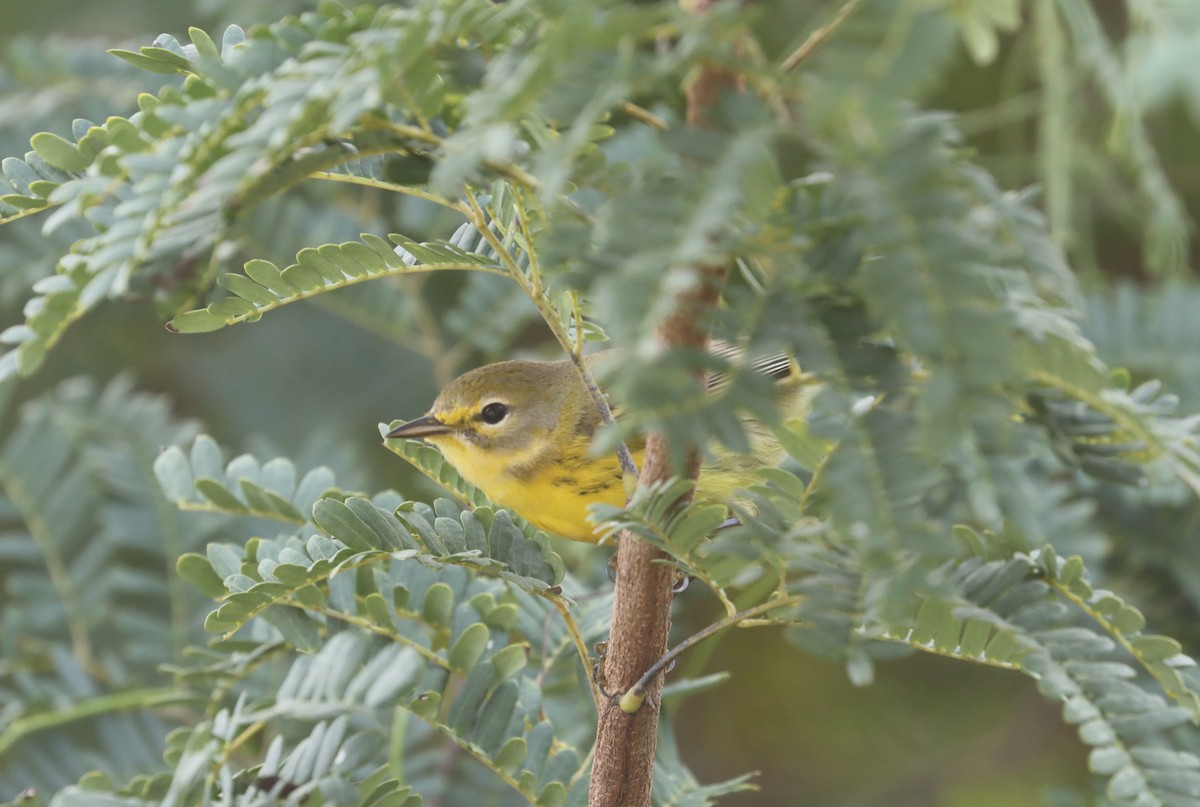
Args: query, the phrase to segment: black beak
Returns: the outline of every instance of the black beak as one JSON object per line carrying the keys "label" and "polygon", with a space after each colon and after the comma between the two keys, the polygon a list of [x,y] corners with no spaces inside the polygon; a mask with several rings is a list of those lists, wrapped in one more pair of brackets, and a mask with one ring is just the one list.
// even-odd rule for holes
{"label": "black beak", "polygon": [[450,428],[437,419],[436,415],[427,415],[404,424],[393,429],[385,436],[389,438],[421,438],[429,436],[445,434],[449,432]]}

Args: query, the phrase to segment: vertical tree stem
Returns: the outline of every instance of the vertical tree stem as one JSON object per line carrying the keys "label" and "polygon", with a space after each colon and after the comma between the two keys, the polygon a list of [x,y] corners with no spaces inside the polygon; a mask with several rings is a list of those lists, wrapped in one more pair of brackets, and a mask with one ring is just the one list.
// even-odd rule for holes
{"label": "vertical tree stem", "polygon": [[[621,534],[617,555],[617,571],[610,638],[603,671],[606,688],[611,692],[627,691],[666,651],[672,599],[673,570],[663,553],[627,531]],[[650,681],[642,707],[631,714],[623,711],[615,700],[601,702],[589,796],[590,807],[647,807],[651,802],[662,680],[661,674]],[[657,328],[657,337],[666,348],[707,346],[707,313],[716,305],[729,267],[724,265],[678,267],[673,270],[691,280],[676,297],[675,305]],[[706,65],[686,87],[688,125],[705,126],[721,91],[736,83],[732,73]],[[670,477],[669,450],[662,434],[649,434],[639,484],[647,487]],[[694,445],[686,447],[688,476],[695,478],[699,471],[698,453]],[[685,0],[692,13],[705,13],[717,0]]]}

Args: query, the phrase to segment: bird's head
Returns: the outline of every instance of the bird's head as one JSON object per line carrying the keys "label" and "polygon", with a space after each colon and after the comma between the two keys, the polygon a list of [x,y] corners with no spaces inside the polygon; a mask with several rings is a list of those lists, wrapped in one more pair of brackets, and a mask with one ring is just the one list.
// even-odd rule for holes
{"label": "bird's head", "polygon": [[451,382],[439,393],[428,414],[393,429],[387,436],[425,439],[450,454],[485,454],[517,461],[532,456],[548,443],[583,388],[574,368],[567,362],[506,361],[488,365],[468,372]]}

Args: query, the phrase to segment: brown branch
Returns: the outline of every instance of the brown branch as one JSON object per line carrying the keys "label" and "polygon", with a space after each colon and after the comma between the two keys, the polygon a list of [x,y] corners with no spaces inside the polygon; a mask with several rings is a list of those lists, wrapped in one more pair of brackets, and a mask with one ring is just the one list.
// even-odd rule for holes
{"label": "brown branch", "polygon": [[[622,534],[618,551],[618,573],[609,648],[603,660],[605,684],[621,692],[635,683],[666,649],[670,618],[672,567],[656,561],[664,557],[659,551],[627,532]],[[646,705],[634,714],[628,714],[614,701],[601,701],[599,712],[595,753],[590,783],[589,807],[641,807],[650,805],[662,681],[660,676],[648,688]],[[648,442],[647,452],[663,453],[661,444]]]}
{"label": "brown branch", "polygon": [[[607,690],[621,693],[635,684],[667,651],[674,568],[665,562],[667,555],[627,531],[621,534],[617,555],[617,575],[609,643],[602,673]],[[601,702],[589,795],[589,807],[646,807],[650,804],[663,676],[655,676],[646,687],[644,704],[632,714],[622,710],[616,699]],[[673,269],[693,281],[675,298],[675,305],[657,328],[657,337],[666,348],[707,346],[706,315],[717,305],[728,266],[692,266]],[[688,125],[708,126],[710,111],[722,91],[738,84],[735,75],[726,70],[706,65],[686,87]],[[638,485],[646,487],[665,480],[671,475],[669,447],[661,434],[649,434]],[[695,445],[685,446],[687,475],[694,479],[699,474],[699,455]],[[718,0],[685,0],[692,13],[703,14]]]}
{"label": "brown branch", "polygon": [[[606,689],[620,693],[629,689],[666,654],[674,573],[666,554],[627,531],[621,534],[617,554],[617,572],[610,637],[603,672]],[[645,700],[635,713],[624,712],[617,700],[601,701],[589,804],[593,807],[641,807],[650,803],[663,676],[655,676],[645,688]],[[671,347],[704,347],[708,335],[701,325],[717,302],[727,270],[724,266],[688,267],[697,281],[692,289],[678,296],[676,309],[666,317],[656,333],[664,345]],[[670,450],[661,434],[648,435],[639,485],[651,485],[671,477]],[[699,453],[694,445],[686,447],[687,475],[695,479],[699,471]]]}

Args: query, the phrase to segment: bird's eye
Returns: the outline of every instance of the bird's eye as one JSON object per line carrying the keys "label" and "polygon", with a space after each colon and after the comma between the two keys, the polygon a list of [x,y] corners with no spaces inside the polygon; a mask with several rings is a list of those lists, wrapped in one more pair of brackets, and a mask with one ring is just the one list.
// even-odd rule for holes
{"label": "bird's eye", "polygon": [[492,402],[485,406],[480,413],[480,417],[485,423],[494,425],[502,421],[507,415],[509,411],[508,407],[504,404],[499,402]]}

